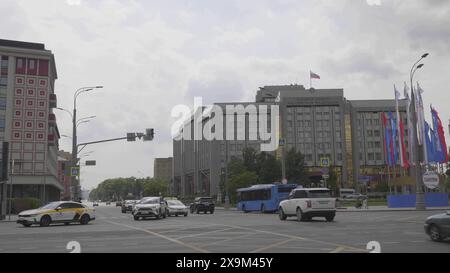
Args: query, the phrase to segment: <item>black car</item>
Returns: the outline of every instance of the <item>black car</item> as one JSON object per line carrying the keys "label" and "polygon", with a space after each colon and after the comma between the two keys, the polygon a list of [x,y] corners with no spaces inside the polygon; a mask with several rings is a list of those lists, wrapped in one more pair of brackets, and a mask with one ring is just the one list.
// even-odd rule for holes
{"label": "black car", "polygon": [[432,216],[427,219],[424,228],[425,228],[425,232],[430,236],[431,240],[435,241],[436,242],[440,242],[450,238],[450,210],[449,212]]}
{"label": "black car", "polygon": [[195,211],[198,215],[200,212],[204,212],[205,214],[209,212],[212,214],[213,214],[215,209],[215,205],[212,197],[199,197],[194,200],[194,201],[195,202],[190,205],[190,209],[191,213],[195,213]]}

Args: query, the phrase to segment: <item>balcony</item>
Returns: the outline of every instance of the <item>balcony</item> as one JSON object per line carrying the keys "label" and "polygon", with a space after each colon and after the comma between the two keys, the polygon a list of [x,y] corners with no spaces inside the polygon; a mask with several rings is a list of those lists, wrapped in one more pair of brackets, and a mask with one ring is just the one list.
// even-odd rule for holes
{"label": "balcony", "polygon": [[57,122],[56,121],[56,115],[52,113],[50,113],[48,117],[48,120],[49,126],[56,126]]}
{"label": "balcony", "polygon": [[52,108],[57,108],[57,98],[56,94],[49,94],[49,107]]}

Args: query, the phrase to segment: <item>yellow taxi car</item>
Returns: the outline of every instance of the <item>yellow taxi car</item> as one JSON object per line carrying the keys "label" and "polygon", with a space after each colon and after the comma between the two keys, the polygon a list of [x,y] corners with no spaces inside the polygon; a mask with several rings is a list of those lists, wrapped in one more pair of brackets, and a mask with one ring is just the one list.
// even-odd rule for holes
{"label": "yellow taxi car", "polygon": [[45,227],[57,223],[61,223],[68,225],[71,223],[79,223],[82,225],[87,225],[91,221],[95,220],[95,210],[89,208],[81,203],[61,201],[62,202],[53,202],[46,205],[42,207],[37,209],[24,211],[19,214],[18,217],[17,223],[22,225],[25,227],[30,227],[33,225],[40,225],[41,227]]}

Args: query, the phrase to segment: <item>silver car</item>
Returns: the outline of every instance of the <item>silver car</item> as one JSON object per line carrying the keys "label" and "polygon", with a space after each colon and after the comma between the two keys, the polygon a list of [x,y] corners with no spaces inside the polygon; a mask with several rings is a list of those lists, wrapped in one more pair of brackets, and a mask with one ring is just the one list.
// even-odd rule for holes
{"label": "silver car", "polygon": [[187,217],[189,208],[182,203],[181,201],[177,200],[167,200],[168,216],[178,216],[183,215],[181,216]]}

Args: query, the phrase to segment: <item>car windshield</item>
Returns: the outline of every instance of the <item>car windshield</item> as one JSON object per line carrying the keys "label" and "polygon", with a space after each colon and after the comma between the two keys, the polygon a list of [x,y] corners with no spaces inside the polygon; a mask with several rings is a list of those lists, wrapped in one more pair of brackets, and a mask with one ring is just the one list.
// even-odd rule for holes
{"label": "car windshield", "polygon": [[200,202],[212,202],[214,201],[210,198],[204,198],[200,199]]}
{"label": "car windshield", "polygon": [[331,197],[330,192],[331,191],[325,190],[313,190],[308,192],[308,197],[311,198],[329,198]]}
{"label": "car windshield", "polygon": [[183,203],[178,200],[169,200],[166,202],[170,205],[183,205]]}
{"label": "car windshield", "polygon": [[54,209],[58,207],[61,203],[59,202],[54,202],[50,203],[38,209],[46,210],[50,209]]}
{"label": "car windshield", "polygon": [[141,204],[157,204],[159,203],[159,199],[157,198],[153,198],[151,199],[147,199],[141,202]]}

